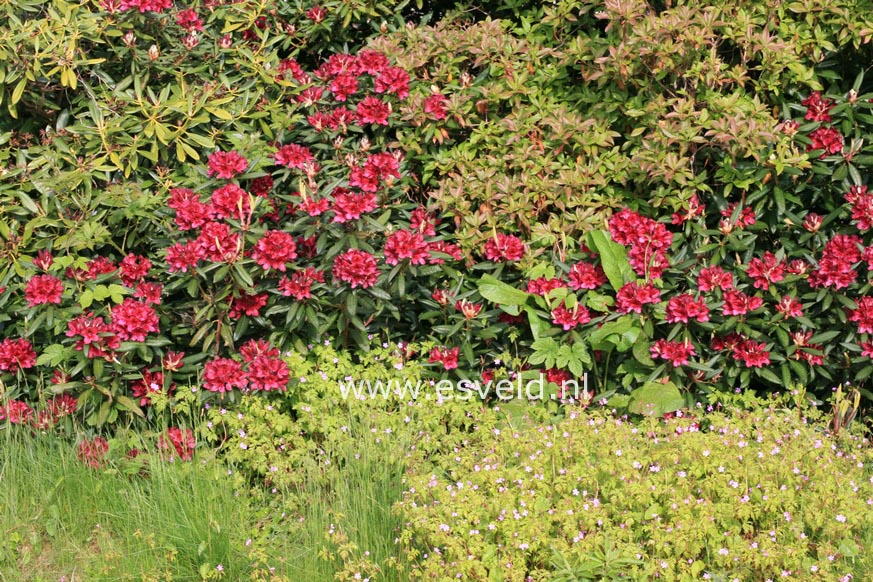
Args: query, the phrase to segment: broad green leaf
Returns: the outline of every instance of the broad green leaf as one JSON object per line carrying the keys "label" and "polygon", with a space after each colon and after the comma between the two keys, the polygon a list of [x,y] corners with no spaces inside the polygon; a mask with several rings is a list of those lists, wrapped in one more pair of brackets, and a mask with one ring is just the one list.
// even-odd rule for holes
{"label": "broad green leaf", "polygon": [[502,282],[490,275],[486,274],[479,280],[478,289],[482,297],[496,304],[511,305],[523,305],[527,300],[530,294],[515,288],[507,284]]}
{"label": "broad green leaf", "polygon": [[662,416],[667,413],[676,411],[685,406],[685,400],[678,388],[673,382],[668,381],[667,383],[655,382],[648,382],[631,393],[628,410],[632,413],[648,416]]}
{"label": "broad green leaf", "polygon": [[602,268],[614,290],[620,289],[625,283],[635,280],[635,274],[627,258],[627,250],[624,246],[614,242],[606,231],[593,231],[588,234],[589,243],[600,255]]}

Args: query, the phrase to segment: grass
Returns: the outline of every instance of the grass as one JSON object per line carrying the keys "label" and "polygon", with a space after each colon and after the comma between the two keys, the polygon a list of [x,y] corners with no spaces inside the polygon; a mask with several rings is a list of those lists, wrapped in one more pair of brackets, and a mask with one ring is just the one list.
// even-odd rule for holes
{"label": "grass", "polygon": [[71,444],[56,438],[6,431],[0,438],[0,532],[0,582],[56,582],[149,580],[173,582],[198,581],[221,564],[226,580],[242,579],[249,566],[242,542],[246,539],[247,509],[216,464],[153,462],[147,475],[126,475],[114,469],[91,469],[77,460]]}

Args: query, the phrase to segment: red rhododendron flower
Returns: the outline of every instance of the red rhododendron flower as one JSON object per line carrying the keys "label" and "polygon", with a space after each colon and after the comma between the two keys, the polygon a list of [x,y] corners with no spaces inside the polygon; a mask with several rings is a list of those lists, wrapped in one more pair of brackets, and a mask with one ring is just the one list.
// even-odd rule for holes
{"label": "red rhododendron flower", "polygon": [[70,320],[68,324],[67,337],[81,336],[81,339],[76,342],[75,349],[82,352],[87,345],[89,350],[87,354],[88,358],[108,357],[112,352],[120,347],[121,339],[115,335],[112,325],[108,324],[102,317],[98,317],[91,311]]}
{"label": "red rhododendron flower", "polygon": [[212,206],[215,216],[219,218],[226,218],[231,217],[240,220],[249,215],[250,211],[250,197],[248,193],[235,184],[228,184],[213,191],[211,198]]}
{"label": "red rhododendron flower", "polygon": [[95,279],[100,275],[112,273],[117,270],[117,266],[109,259],[101,256],[102,257],[96,257],[88,262],[88,278]]}
{"label": "red rhododendron flower", "polygon": [[152,283],[147,282],[137,285],[134,296],[136,298],[142,299],[146,304],[161,304],[161,296],[163,289],[162,285],[158,283]]}
{"label": "red rhododendron flower", "polygon": [[34,275],[28,282],[25,289],[25,297],[31,307],[42,304],[50,303],[60,305],[64,288],[63,282],[57,277],[50,275]]}
{"label": "red rhododendron flower", "polygon": [[259,356],[264,356],[274,358],[278,358],[280,354],[279,350],[266,341],[261,339],[253,339],[248,341],[241,346],[239,351],[241,356],[245,362],[250,362]]}
{"label": "red rhododendron flower", "polygon": [[443,306],[445,306],[449,304],[452,298],[452,294],[448,291],[443,289],[437,289],[433,290],[431,297],[438,303]]}
{"label": "red rhododendron flower", "polygon": [[723,314],[727,316],[732,315],[744,315],[759,308],[763,305],[763,300],[759,297],[753,296],[749,296],[742,292],[731,289],[724,292],[724,303],[722,307]]}
{"label": "red rhododendron flower", "polygon": [[527,286],[527,292],[530,293],[542,296],[548,295],[552,290],[560,288],[566,288],[567,284],[560,278],[553,278],[549,279],[544,277],[539,278],[528,281]]}
{"label": "red rhododendron flower", "polygon": [[770,364],[769,356],[770,352],[766,350],[766,344],[746,339],[733,348],[733,356],[736,360],[741,361],[748,367],[762,367]]}
{"label": "red rhododendron flower", "polygon": [[688,364],[691,357],[693,357],[697,355],[694,347],[688,339],[681,341],[668,341],[664,339],[657,339],[650,348],[652,358],[668,360],[672,366],[676,367]]}
{"label": "red rhododendron flower", "polygon": [[689,294],[681,294],[670,298],[666,310],[666,320],[669,324],[678,322],[687,323],[693,320],[700,322],[704,322],[709,321],[709,310],[704,299],[695,299],[693,295]]}
{"label": "red rhododendron flower", "polygon": [[157,443],[157,447],[162,453],[162,459],[169,453],[169,460],[173,460],[175,456],[184,461],[188,461],[192,459],[196,444],[196,440],[193,431],[190,429],[183,430],[177,427],[172,427],[167,430],[166,434],[159,437]]}
{"label": "red rhododendron flower", "polygon": [[394,94],[400,99],[406,98],[409,94],[409,88],[410,76],[406,71],[398,67],[386,67],[376,76],[374,87],[376,93],[390,93]]}
{"label": "red rhododendron flower", "polygon": [[362,124],[369,124],[388,125],[388,117],[391,111],[390,106],[376,97],[368,96],[358,103],[355,111],[358,121]]}
{"label": "red rhododendron flower", "polygon": [[361,71],[373,76],[378,75],[390,65],[388,57],[383,53],[367,49],[359,51],[357,58],[357,65]]}
{"label": "red rhododendron flower", "polygon": [[31,344],[27,339],[21,338],[7,338],[0,342],[0,371],[6,371],[14,373],[18,370],[33,368],[36,364],[36,354]]}
{"label": "red rhododendron flower", "polygon": [[810,274],[809,282],[812,287],[832,287],[838,289],[847,287],[857,279],[857,273],[853,266],[862,259],[861,245],[863,241],[858,235],[837,235],[826,243],[818,268]]}
{"label": "red rhododendron flower", "polygon": [[589,290],[596,289],[607,282],[607,278],[601,266],[585,262],[580,262],[573,265],[570,270],[568,275],[569,287],[574,290],[588,289]]}
{"label": "red rhododendron flower", "polygon": [[[201,258],[206,258],[215,262],[232,262],[238,258],[240,253],[240,239],[239,234],[231,231],[229,225],[223,223],[211,222],[204,225],[196,239],[190,243],[198,247],[196,254]],[[170,257],[168,251],[168,262]]]}
{"label": "red rhododendron flower", "polygon": [[695,194],[689,200],[685,211],[681,213],[673,213],[671,216],[671,223],[675,225],[679,225],[704,214],[704,206],[700,204],[698,196]]}
{"label": "red rhododendron flower", "polygon": [[447,103],[448,101],[446,97],[439,93],[431,95],[424,100],[424,112],[436,120],[441,120],[446,118],[448,114]]}
{"label": "red rhododendron flower", "polygon": [[302,169],[308,163],[314,162],[315,159],[309,148],[296,144],[287,144],[280,147],[274,156],[276,164],[286,166],[292,168]]}
{"label": "red rhododendron flower", "polygon": [[441,256],[446,255],[452,259],[457,261],[462,259],[463,255],[459,246],[453,243],[448,243],[444,241],[433,241],[428,243],[428,250],[430,257],[428,261],[431,264],[444,264],[445,260]]}
{"label": "red rhododendron flower", "polygon": [[203,388],[209,391],[222,393],[230,391],[236,388],[242,389],[246,387],[248,382],[245,372],[241,363],[229,358],[217,358],[207,362],[204,366],[203,379]]}
{"label": "red rhododendron flower", "polygon": [[299,301],[307,300],[311,298],[311,285],[317,282],[324,283],[324,274],[311,267],[307,267],[306,269],[293,273],[290,278],[284,277],[278,282],[278,289],[284,296],[292,296]]}
{"label": "red rhododendron flower", "polygon": [[727,209],[720,211],[724,219],[723,223],[730,226],[728,232],[734,228],[743,228],[754,225],[756,221],[754,210],[748,207],[743,207],[739,212],[735,220],[732,219],[738,207],[739,203],[735,202],[728,205]]}
{"label": "red rhododendron flower", "polygon": [[768,290],[771,283],[775,283],[784,280],[784,267],[772,252],[767,251],[762,258],[754,257],[749,263],[747,274],[754,280],[753,285],[756,289]]}
{"label": "red rhododendron flower", "polygon": [[338,107],[331,111],[329,125],[332,130],[339,130],[343,133],[347,132],[347,127],[357,122],[357,114],[353,111],[344,107]]}
{"label": "red rhododendron flower", "polygon": [[557,325],[561,325],[565,331],[572,329],[579,325],[583,325],[589,322],[591,318],[589,310],[585,307],[577,304],[573,309],[568,309],[562,304],[551,310],[552,322]]}
{"label": "red rhododendron flower", "polygon": [[89,440],[83,440],[78,443],[76,454],[77,458],[85,465],[96,469],[102,467],[105,462],[105,458],[109,448],[108,443],[105,438],[99,436]]}
{"label": "red rhododendron flower", "polygon": [[343,102],[356,93],[358,89],[358,79],[354,74],[342,73],[338,75],[330,82],[329,89],[334,95],[335,101]]}
{"label": "red rhododendron flower", "polygon": [[323,7],[316,5],[306,10],[305,15],[307,18],[316,23],[324,21],[327,15],[327,11]]}
{"label": "red rhododendron flower", "polygon": [[616,308],[619,313],[628,313],[632,312],[641,313],[643,305],[657,303],[660,301],[660,291],[651,284],[641,284],[636,282],[632,282],[624,285],[617,293],[616,298]]}
{"label": "red rhododendron flower", "polygon": [[333,193],[334,200],[331,209],[335,214],[332,222],[339,223],[343,223],[359,219],[361,215],[375,210],[378,206],[378,199],[375,195],[367,193],[353,193],[341,188],[336,188]]}
{"label": "red rhododendron flower", "polygon": [[265,270],[275,269],[285,273],[286,270],[286,264],[292,261],[297,257],[296,244],[293,236],[287,232],[281,231],[268,230],[257,242],[252,250],[251,256],[253,260]]}
{"label": "red rhododendron flower", "polygon": [[411,213],[410,220],[410,229],[420,233],[425,236],[435,236],[437,221],[424,207],[418,207]]}
{"label": "red rhododendron flower", "polygon": [[120,0],[122,10],[135,9],[142,13],[149,12],[161,13],[163,11],[172,7],[172,0]]}
{"label": "red rhododendron flower", "polygon": [[463,300],[456,301],[454,306],[456,310],[461,312],[466,320],[474,319],[481,311],[483,305],[479,304],[473,303],[466,299],[461,299]]}
{"label": "red rhododendron flower", "polygon": [[343,74],[348,74],[357,75],[361,73],[361,68],[357,58],[353,55],[346,53],[334,53],[317,69],[316,74],[318,77],[323,79],[337,76]]}
{"label": "red rhododendron flower", "polygon": [[18,400],[10,400],[6,406],[0,406],[0,421],[7,421],[12,424],[27,424],[32,420],[34,411],[29,405],[22,401]]}
{"label": "red rhododendron flower", "polygon": [[811,266],[805,261],[801,259],[792,259],[788,264],[786,268],[786,272],[793,275],[805,275]]}
{"label": "red rhododendron flower", "polygon": [[609,225],[609,232],[614,241],[623,245],[630,245],[628,252],[628,259],[633,269],[638,275],[659,278],[669,264],[666,252],[672,243],[672,235],[662,223],[642,216],[637,213],[624,209],[610,218]]}
{"label": "red rhododendron flower", "polygon": [[268,196],[274,185],[274,179],[268,175],[267,176],[263,176],[253,179],[250,184],[249,189],[251,193],[257,196]]}
{"label": "red rhododendron flower", "polygon": [[172,351],[168,351],[162,360],[162,366],[164,370],[171,371],[179,371],[183,365],[183,359],[185,355],[183,352]]}
{"label": "red rhododendron flower", "polygon": [[837,154],[842,152],[844,144],[843,137],[837,129],[830,127],[820,127],[808,134],[812,142],[805,151],[823,150],[820,157],[823,158],[829,154]]}
{"label": "red rhododendron flower", "polygon": [[209,156],[208,161],[208,176],[216,175],[220,179],[231,179],[244,172],[247,168],[248,162],[245,158],[235,151],[227,152],[218,151]]}
{"label": "red rhododendron flower", "polygon": [[46,409],[55,419],[72,415],[76,412],[78,405],[78,400],[70,394],[64,393],[55,396],[46,402]]}
{"label": "red rhododendron flower", "polygon": [[47,271],[54,261],[54,258],[49,250],[43,250],[38,252],[37,256],[32,261],[34,266],[40,270]]}
{"label": "red rhododendron flower", "polygon": [[441,348],[433,348],[429,355],[429,363],[441,363],[445,370],[450,370],[458,367],[459,347],[449,348],[443,347]]}
{"label": "red rhododendron flower", "polygon": [[197,263],[205,257],[205,253],[203,247],[195,241],[187,243],[176,243],[167,248],[166,255],[166,260],[169,272],[186,272],[190,268],[196,267]]}
{"label": "red rhododendron flower", "polygon": [[493,238],[488,240],[485,244],[484,249],[484,253],[487,259],[495,262],[514,261],[520,260],[523,257],[525,250],[524,244],[521,239],[513,235],[498,234]]}
{"label": "red rhododendron flower", "polygon": [[835,105],[832,100],[822,97],[818,91],[812,93],[800,103],[808,108],[804,118],[809,121],[828,122],[832,121],[829,111]]}
{"label": "red rhododendron flower", "polygon": [[265,293],[260,293],[250,294],[242,292],[239,296],[231,299],[228,315],[231,319],[238,319],[244,315],[252,317],[256,317],[260,315],[260,310],[265,307],[268,301],[268,295]]}
{"label": "red rhododendron flower", "polygon": [[121,304],[113,306],[111,310],[112,330],[122,340],[143,342],[149,333],[159,332],[159,322],[156,312],[151,306],[127,297]]}
{"label": "red rhododendron flower", "polygon": [[865,296],[855,301],[858,309],[848,310],[849,316],[847,320],[858,323],[858,333],[873,333],[873,297]]}
{"label": "red rhododendron flower", "polygon": [[203,23],[194,9],[184,9],[177,14],[176,21],[179,26],[188,31],[203,31]]}
{"label": "red rhododendron flower", "polygon": [[290,379],[290,372],[287,363],[281,359],[263,355],[258,355],[249,364],[248,372],[249,388],[254,391],[266,391],[279,390],[283,391],[287,389],[287,385]]}
{"label": "red rhododendron flower", "polygon": [[864,232],[873,227],[873,197],[867,191],[867,186],[853,186],[845,196],[846,201],[852,205],[852,219],[860,231]]}
{"label": "red rhododendron flower", "polygon": [[337,279],[346,283],[350,284],[352,288],[368,288],[374,286],[377,282],[379,273],[375,257],[369,253],[356,249],[351,249],[335,258],[333,268],[333,276]]}
{"label": "red rhododendron flower", "polygon": [[120,271],[120,275],[124,284],[131,287],[137,282],[143,279],[147,276],[148,272],[152,265],[149,259],[144,256],[138,256],[131,253],[124,258],[119,265]]}
{"label": "red rhododendron flower", "polygon": [[408,259],[412,265],[422,265],[426,263],[430,257],[428,244],[420,233],[401,230],[392,233],[387,237],[383,251],[386,263],[390,265],[397,265],[401,260]]}
{"label": "red rhododendron flower", "polygon": [[803,228],[810,232],[814,233],[818,231],[821,227],[823,223],[823,217],[815,213],[809,212],[805,217],[802,223]]}
{"label": "red rhododendron flower", "polygon": [[211,205],[202,202],[198,194],[189,189],[181,188],[176,188],[171,190],[168,206],[176,211],[176,215],[174,221],[178,228],[183,231],[199,228],[211,220],[215,217],[215,213]]}
{"label": "red rhododendron flower", "polygon": [[296,98],[298,102],[307,107],[311,107],[321,99],[324,92],[324,88],[319,86],[311,86],[313,87],[308,87],[300,92]]}
{"label": "red rhododendron flower", "polygon": [[[825,361],[822,353],[823,346],[819,344],[811,344],[810,340],[813,336],[813,331],[799,331],[791,334],[792,339],[794,344],[797,348],[793,356],[797,360],[804,360],[808,362],[812,365],[820,365]],[[820,353],[815,353],[809,350],[813,350]]]}
{"label": "red rhododendron flower", "polygon": [[869,341],[865,342],[860,342],[860,346],[862,349],[861,355],[868,357],[873,358],[873,342]]}
{"label": "red rhododendron flower", "polygon": [[320,215],[327,211],[331,207],[331,202],[329,199],[325,198],[316,199],[312,197],[305,197],[298,206],[298,208],[310,216],[315,217]]}
{"label": "red rhododendron flower", "polygon": [[789,296],[783,296],[776,306],[776,310],[780,313],[784,314],[787,317],[794,318],[803,316],[802,305],[796,298]]}

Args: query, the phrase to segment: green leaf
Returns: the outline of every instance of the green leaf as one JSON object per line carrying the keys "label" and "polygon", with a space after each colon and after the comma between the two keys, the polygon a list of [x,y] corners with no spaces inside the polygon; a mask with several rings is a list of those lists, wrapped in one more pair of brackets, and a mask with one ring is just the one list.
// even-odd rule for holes
{"label": "green leaf", "polygon": [[678,388],[672,381],[666,383],[654,382],[647,382],[641,387],[631,392],[628,410],[632,413],[648,416],[662,416],[667,413],[676,411],[685,405],[685,400]]}
{"label": "green leaf", "polygon": [[508,305],[523,305],[527,301],[529,294],[500,281],[490,275],[486,274],[479,281],[478,288],[480,295],[487,300],[497,304]]}
{"label": "green leaf", "polygon": [[627,250],[624,246],[614,242],[606,231],[593,231],[588,234],[589,243],[600,255],[602,268],[614,290],[620,289],[625,283],[635,280],[635,274],[627,258]]}
{"label": "green leaf", "polygon": [[120,406],[142,418],[145,417],[144,413],[141,408],[137,405],[135,401],[127,396],[120,395],[115,398]]}

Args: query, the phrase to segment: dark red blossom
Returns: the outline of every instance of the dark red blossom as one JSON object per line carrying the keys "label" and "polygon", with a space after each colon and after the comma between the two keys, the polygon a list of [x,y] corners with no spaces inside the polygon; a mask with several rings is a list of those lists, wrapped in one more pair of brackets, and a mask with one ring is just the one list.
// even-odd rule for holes
{"label": "dark red blossom", "polygon": [[391,111],[390,106],[376,97],[368,96],[358,103],[355,111],[358,121],[362,124],[388,125],[388,117]]}
{"label": "dark red blossom", "polygon": [[574,290],[586,289],[591,290],[599,287],[607,282],[607,278],[601,266],[585,262],[578,262],[572,266],[568,274],[569,287]]}
{"label": "dark red blossom", "polygon": [[314,162],[315,159],[308,147],[296,144],[287,144],[280,147],[274,155],[274,159],[277,164],[291,168],[302,169],[309,163]]}
{"label": "dark red blossom", "polygon": [[227,152],[218,151],[210,155],[208,159],[208,176],[216,175],[220,179],[231,179],[244,172],[247,168],[248,162],[245,158],[235,151]]}
{"label": "dark red blossom", "polygon": [[398,67],[387,67],[382,69],[380,73],[375,77],[374,89],[376,93],[390,93],[395,95],[400,99],[406,98],[409,94],[409,88],[410,76],[406,71]]}
{"label": "dark red blossom", "polygon": [[305,15],[308,19],[316,23],[324,21],[327,15],[327,11],[323,7],[316,5],[306,10]]}
{"label": "dark red blossom", "polygon": [[62,281],[53,275],[45,275],[36,275],[29,279],[25,289],[25,297],[31,307],[46,303],[57,304],[61,303],[64,286]]}
{"label": "dark red blossom", "polygon": [[248,363],[252,361],[259,356],[265,356],[273,358],[279,357],[280,351],[266,340],[258,339],[252,339],[243,344],[240,348],[239,352],[244,361]]}
{"label": "dark red blossom", "polygon": [[242,389],[246,387],[248,382],[245,372],[241,363],[235,360],[228,358],[217,358],[207,362],[204,366],[203,379],[202,377],[203,388],[209,391],[222,393],[230,391],[236,388]]}
{"label": "dark red blossom", "polygon": [[334,200],[331,209],[335,215],[332,222],[339,223],[343,223],[359,219],[364,214],[375,210],[378,206],[378,199],[374,194],[364,193],[353,193],[341,188],[336,188],[333,193]]}
{"label": "dark red blossom", "polygon": [[664,339],[657,339],[650,348],[652,358],[668,360],[672,366],[676,367],[688,364],[691,357],[693,357],[697,355],[693,345],[687,338],[682,341],[668,341]]}
{"label": "dark red blossom", "polygon": [[397,265],[400,261],[408,259],[411,264],[416,265],[421,265],[426,264],[430,256],[428,244],[420,233],[403,230],[392,232],[387,238],[383,250],[386,264],[393,265]]}
{"label": "dark red blossom", "polygon": [[311,298],[311,285],[317,282],[324,283],[324,276],[322,272],[308,266],[306,269],[294,272],[290,278],[284,277],[278,282],[278,289],[284,296],[292,296],[299,301],[307,300]]}
{"label": "dark red blossom", "polygon": [[803,317],[802,305],[796,298],[789,296],[783,296],[776,306],[776,310],[787,317],[792,318]]}
{"label": "dark red blossom", "polygon": [[39,269],[43,271],[48,271],[49,267],[53,264],[54,260],[50,250],[40,250],[37,255],[32,261],[34,266]]}
{"label": "dark red blossom", "polygon": [[439,93],[435,93],[426,98],[424,102],[424,113],[430,115],[433,120],[441,120],[446,118],[448,113],[447,106],[448,101],[446,97]]}
{"label": "dark red blossom", "polygon": [[151,266],[151,262],[147,257],[137,255],[130,253],[123,259],[119,265],[121,279],[124,284],[132,288],[136,283],[146,277]]}
{"label": "dark red blossom", "polygon": [[591,321],[591,316],[589,310],[585,307],[577,304],[574,308],[570,309],[561,304],[551,311],[552,322],[556,325],[560,325],[566,331],[574,328],[579,325],[583,325]]}
{"label": "dark red blossom", "polygon": [[298,208],[310,216],[315,217],[320,215],[327,211],[331,207],[331,202],[329,199],[325,198],[316,199],[310,196],[304,198],[298,206]]}
{"label": "dark red blossom", "polygon": [[457,347],[452,348],[440,347],[439,348],[435,347],[430,352],[428,361],[431,363],[442,363],[444,370],[450,370],[458,367],[458,362],[459,348]]}
{"label": "dark red blossom", "polygon": [[848,310],[849,316],[847,320],[858,323],[858,333],[873,333],[873,297],[865,296],[856,300],[857,308]]}
{"label": "dark red blossom", "polygon": [[351,249],[335,258],[333,268],[333,275],[335,279],[347,283],[353,288],[368,288],[374,286],[378,279],[379,273],[375,257],[367,252],[356,249]]}
{"label": "dark red blossom", "polygon": [[357,66],[360,72],[365,72],[370,75],[377,76],[391,64],[388,58],[384,53],[368,49],[364,49],[358,53],[356,61]]}
{"label": "dark red blossom", "polygon": [[268,230],[257,242],[253,247],[251,255],[253,260],[265,270],[275,269],[282,272],[286,272],[286,264],[297,258],[296,245],[293,235],[283,231]]}
{"label": "dark red blossom", "polygon": [[461,312],[465,319],[473,319],[481,312],[482,306],[481,304],[473,303],[466,299],[455,301],[455,309]]}
{"label": "dark red blossom", "polygon": [[731,289],[724,292],[724,303],[722,307],[723,314],[727,316],[734,315],[744,315],[759,308],[763,305],[763,301],[760,297],[754,296],[750,296],[740,291]]}
{"label": "dark red blossom", "polygon": [[812,143],[808,145],[806,151],[822,150],[820,158],[842,152],[844,144],[843,136],[838,130],[832,127],[819,127],[810,133],[809,137]]}
{"label": "dark red blossom", "polygon": [[27,339],[21,338],[7,338],[0,342],[0,371],[6,371],[14,373],[19,370],[33,368],[36,364],[36,354],[31,344]]}
{"label": "dark red blossom", "polygon": [[567,288],[567,283],[559,278],[550,278],[541,277],[528,281],[527,286],[527,292],[530,293],[542,296],[547,296],[553,289]]}
{"label": "dark red blossom", "polygon": [[823,345],[810,343],[813,333],[812,331],[798,331],[791,334],[792,340],[796,348],[793,357],[797,360],[804,360],[813,365],[822,365],[824,361],[823,351]]}
{"label": "dark red blossom", "polygon": [[173,460],[176,456],[183,461],[187,461],[192,460],[196,445],[196,440],[192,429],[181,429],[177,427],[170,427],[164,435],[159,436],[157,443],[157,448],[161,453],[161,457],[168,460]]}
{"label": "dark red blossom", "polygon": [[812,287],[831,287],[838,289],[847,287],[856,280],[858,274],[854,267],[862,258],[861,246],[863,242],[858,235],[837,235],[826,243],[817,269],[810,274],[809,282]]}
{"label": "dark red blossom", "polygon": [[762,258],[756,257],[750,260],[747,270],[747,275],[753,279],[753,286],[757,289],[768,290],[771,283],[775,283],[784,280],[784,268],[782,264],[772,252],[767,251]]}
{"label": "dark red blossom", "polygon": [[176,22],[179,26],[188,31],[204,31],[203,23],[195,10],[189,8],[180,11],[177,15]]}
{"label": "dark red blossom", "polygon": [[122,340],[140,342],[145,341],[147,334],[159,331],[159,322],[156,312],[151,306],[127,297],[121,304],[113,306],[111,310],[112,330]]}
{"label": "dark red blossom", "polygon": [[258,355],[249,363],[248,372],[249,389],[255,391],[269,391],[278,390],[283,391],[287,389],[287,385],[290,379],[290,372],[287,363],[282,359],[265,355]]}
{"label": "dark red blossom", "polygon": [[452,298],[452,294],[448,291],[444,289],[436,288],[432,293],[431,297],[440,305],[445,306],[449,304]]}
{"label": "dark red blossom", "polygon": [[426,208],[422,207],[418,207],[412,211],[410,218],[410,229],[420,233],[425,236],[435,236],[437,221],[433,215],[428,212]]}
{"label": "dark red blossom", "polygon": [[696,299],[692,294],[680,294],[670,298],[667,305],[666,312],[666,320],[669,324],[678,322],[687,323],[693,320],[700,322],[704,322],[709,321],[709,310],[704,299]]}
{"label": "dark red blossom", "polygon": [[231,218],[242,220],[249,215],[251,209],[250,200],[250,195],[241,188],[235,184],[228,184],[213,191],[211,198],[212,206],[215,216],[219,218]]}
{"label": "dark red blossom", "polygon": [[137,285],[133,297],[141,299],[148,304],[161,304],[161,295],[164,287],[158,283],[144,282]]}
{"label": "dark red blossom", "polygon": [[[162,372],[152,372],[147,369],[141,370],[142,378],[135,380],[131,383],[131,393],[133,397],[139,399],[139,404],[142,408],[151,404],[151,395],[164,391],[164,376]],[[175,390],[175,385],[171,385],[167,390],[167,394],[171,394]]]}
{"label": "dark red blossom", "polygon": [[[142,13],[149,12],[161,13],[161,12],[172,7],[172,0],[120,0],[120,6],[121,10],[137,10]],[[104,0],[108,2],[109,0]]]}
{"label": "dark red blossom", "polygon": [[617,293],[616,298],[616,308],[619,313],[628,313],[632,312],[641,313],[643,305],[657,303],[660,301],[660,291],[651,284],[643,284],[636,282],[626,283]]}
{"label": "dark red blossom", "polygon": [[485,243],[484,250],[485,257],[489,260],[496,262],[503,262],[508,261],[512,262],[520,260],[524,256],[525,248],[524,244],[521,239],[513,235],[508,235],[499,233]]}
{"label": "dark red blossom", "polygon": [[358,91],[358,79],[355,75],[347,73],[342,73],[333,78],[328,88],[334,95],[335,101],[344,102]]}
{"label": "dark red blossom", "polygon": [[[737,228],[744,228],[756,224],[756,216],[753,209],[749,207],[743,207],[737,212],[739,203],[735,202],[728,205],[726,209],[721,211],[721,215],[724,217],[723,224],[729,225],[730,229]],[[732,218],[736,213],[736,219]]]}
{"label": "dark red blossom", "polygon": [[818,232],[821,227],[823,223],[823,217],[815,213],[811,212],[804,217],[802,224],[803,228],[809,232],[814,233]]}
{"label": "dark red blossom", "polygon": [[771,363],[769,357],[770,353],[766,348],[766,344],[747,339],[733,348],[733,358],[744,363],[746,367],[762,367]]}
{"label": "dark red blossom", "polygon": [[672,235],[662,223],[642,216],[628,209],[624,209],[610,218],[609,225],[609,232],[614,241],[623,245],[629,245],[628,259],[635,272],[642,277],[660,278],[661,274],[669,265],[667,251],[672,243]]}
{"label": "dark red blossom", "polygon": [[114,351],[120,347],[121,339],[115,334],[113,326],[105,321],[103,317],[98,317],[91,311],[69,320],[66,336],[74,338],[80,336],[75,345],[75,350],[84,351],[87,345],[87,357],[111,359]]}
{"label": "dark red blossom", "polygon": [[199,195],[189,189],[181,188],[176,188],[171,190],[168,206],[176,211],[176,215],[174,221],[178,228],[183,231],[199,228],[216,217],[212,205],[201,202]]}
{"label": "dark red blossom", "polygon": [[231,299],[228,315],[231,319],[239,319],[244,315],[252,317],[256,317],[260,315],[260,310],[267,305],[268,295],[264,293],[249,294],[242,291],[238,296]]}
{"label": "dark red blossom", "polygon": [[463,255],[460,247],[456,244],[443,241],[433,241],[428,243],[428,251],[430,256],[428,260],[429,264],[444,264],[445,262],[443,255],[448,256],[453,260],[458,261],[462,259]]}
{"label": "dark red blossom", "polygon": [[183,352],[172,351],[168,351],[162,360],[161,364],[164,370],[169,371],[176,371],[180,370],[183,364],[183,359],[185,355]]}
{"label": "dark red blossom", "polygon": [[832,100],[822,97],[820,93],[816,91],[813,92],[805,99],[801,103],[808,108],[804,118],[809,121],[828,122],[832,120],[829,113],[834,104]]}
{"label": "dark red blossom", "polygon": [[201,245],[195,241],[191,241],[187,243],[175,243],[166,249],[166,260],[169,272],[186,272],[190,268],[196,267],[197,263],[205,257],[205,252]]}
{"label": "dark red blossom", "polygon": [[873,195],[869,194],[866,186],[853,186],[845,196],[846,201],[852,205],[852,218],[860,232],[865,232],[873,226]]}
{"label": "dark red blossom", "polygon": [[675,225],[680,225],[687,221],[692,220],[697,217],[703,215],[704,211],[704,206],[700,204],[698,196],[695,194],[689,200],[684,211],[671,214],[671,223]]}
{"label": "dark red blossom", "polygon": [[[239,257],[241,247],[239,234],[231,231],[230,226],[224,223],[211,222],[204,225],[199,235],[192,243],[196,248],[192,255],[208,259],[215,262],[232,262]],[[168,263],[171,257],[168,249]]]}

